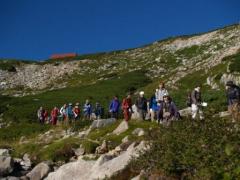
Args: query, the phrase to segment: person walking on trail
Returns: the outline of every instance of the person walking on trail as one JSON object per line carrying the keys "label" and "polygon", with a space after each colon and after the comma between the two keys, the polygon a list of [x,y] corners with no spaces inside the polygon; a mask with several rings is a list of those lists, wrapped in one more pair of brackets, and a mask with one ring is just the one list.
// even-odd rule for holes
{"label": "person walking on trail", "polygon": [[67,116],[67,120],[71,123],[74,118],[74,114],[73,110],[72,103],[68,103],[70,104],[67,106],[66,112]]}
{"label": "person walking on trail", "polygon": [[104,110],[100,103],[98,102],[97,101],[94,109],[94,114],[95,112],[96,119],[100,119],[103,118],[104,114]]}
{"label": "person walking on trail", "polygon": [[132,112],[133,112],[132,107],[132,103],[131,96],[129,93],[126,98],[123,99],[122,106],[124,118],[127,123],[131,118]]}
{"label": "person walking on trail", "polygon": [[144,92],[142,90],[139,94],[139,96],[136,101],[135,104],[137,108],[137,110],[139,114],[139,119],[141,120],[145,120],[146,115],[147,111],[147,100],[144,96]]}
{"label": "person walking on trail", "polygon": [[44,111],[43,107],[40,107],[37,112],[37,116],[39,121],[39,123],[44,124]]}
{"label": "person walking on trail", "polygon": [[155,120],[157,112],[159,111],[160,106],[159,106],[155,95],[154,95],[150,98],[149,105],[149,109],[152,123],[154,120]]}
{"label": "person walking on trail", "polygon": [[161,103],[159,111],[162,113],[160,113],[161,117],[159,118],[160,120],[158,123],[162,124],[165,123],[168,125],[172,122],[171,121],[179,119],[179,114],[177,108],[175,104],[172,100],[170,96],[166,95],[163,98],[163,102]]}
{"label": "person walking on trail", "polygon": [[228,81],[226,84],[226,93],[228,106],[228,110],[230,114],[232,117],[232,121],[235,122],[235,121],[240,119],[240,88],[236,85],[232,82],[234,81]]}
{"label": "person walking on trail", "polygon": [[114,96],[112,101],[111,102],[109,106],[109,111],[111,115],[111,119],[112,118],[118,119],[118,115],[120,106],[120,103],[118,99],[118,96]]}
{"label": "person walking on trail", "polygon": [[60,109],[60,115],[62,119],[63,122],[66,122],[67,120],[67,104],[64,104]]}
{"label": "person walking on trail", "polygon": [[44,122],[46,123],[50,123],[50,119],[48,113],[48,111],[46,109],[42,111],[45,111],[43,112]]}
{"label": "person walking on trail", "polygon": [[59,113],[59,109],[56,107],[55,106],[51,112],[51,121],[52,125],[56,125],[57,124],[57,120]]}
{"label": "person walking on trail", "polygon": [[74,117],[74,119],[75,121],[80,119],[80,115],[81,111],[80,110],[79,103],[76,103],[73,109]]}
{"label": "person walking on trail", "polygon": [[164,101],[163,100],[164,95],[169,95],[168,91],[165,89],[165,86],[164,82],[162,82],[159,84],[159,88],[157,90],[156,88],[156,93],[155,93],[157,101],[160,103]]}
{"label": "person walking on trail", "polygon": [[92,106],[89,100],[87,98],[85,105],[84,103],[83,111],[84,115],[84,119],[89,120],[91,120],[92,108]]}
{"label": "person walking on trail", "polygon": [[199,114],[200,121],[201,120],[203,120],[204,119],[202,107],[201,103],[202,105],[201,89],[200,85],[198,85],[196,86],[195,87],[191,94],[191,99],[192,105],[191,103],[192,119],[194,120],[196,119]]}

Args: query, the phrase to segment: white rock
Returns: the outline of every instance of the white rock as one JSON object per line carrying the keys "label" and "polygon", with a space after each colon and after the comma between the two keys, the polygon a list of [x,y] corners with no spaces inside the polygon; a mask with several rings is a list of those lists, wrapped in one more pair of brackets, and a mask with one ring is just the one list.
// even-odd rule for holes
{"label": "white rock", "polygon": [[40,180],[47,176],[51,169],[47,163],[43,162],[41,163],[40,163],[33,168],[31,172],[29,172],[26,176],[31,180]]}
{"label": "white rock", "polygon": [[112,118],[108,118],[110,119],[102,119],[94,120],[90,128],[93,129],[97,128],[101,128],[112,124],[116,122],[116,119]]}
{"label": "white rock", "polygon": [[0,156],[9,156],[9,150],[7,149],[0,149]]}
{"label": "white rock", "polygon": [[131,133],[134,135],[141,136],[145,135],[145,133],[143,129],[141,128],[137,128]]}
{"label": "white rock", "polygon": [[0,177],[3,176],[10,174],[13,170],[14,163],[12,158],[9,156],[0,156]]}
{"label": "white rock", "polygon": [[146,144],[145,142],[141,142],[137,147],[135,143],[134,143],[130,145],[126,151],[122,152],[119,156],[115,157],[107,154],[102,155],[97,161],[84,161],[83,159],[79,159],[78,161],[70,163],[68,163],[62,166],[55,172],[50,173],[46,179],[47,180],[64,180],[69,179],[70,176],[72,180],[77,180],[81,179],[88,180],[99,179],[103,179],[107,177],[111,177],[114,174],[121,172],[128,164],[132,157],[135,157],[139,155],[139,151],[146,150]]}
{"label": "white rock", "polygon": [[114,134],[118,135],[126,131],[126,129],[127,131],[129,127],[127,122],[126,121],[122,121],[118,127],[113,131],[113,135]]}

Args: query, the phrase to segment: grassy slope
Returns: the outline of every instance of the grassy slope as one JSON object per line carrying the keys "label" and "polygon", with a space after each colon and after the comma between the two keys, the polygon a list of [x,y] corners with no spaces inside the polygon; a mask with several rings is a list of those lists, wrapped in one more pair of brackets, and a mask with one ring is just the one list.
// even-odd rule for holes
{"label": "grassy slope", "polygon": [[[65,103],[71,102],[73,103],[80,102],[82,106],[88,97],[94,104],[97,100],[104,106],[106,111],[110,101],[115,94],[119,95],[121,99],[131,89],[137,89],[145,85],[150,82],[149,79],[145,77],[143,71],[135,71],[124,75],[119,78],[117,77],[113,79],[106,81],[102,81],[96,84],[80,87],[68,88],[46,92],[38,95],[22,97],[20,98],[10,98],[2,97],[0,104],[3,110],[5,109],[3,117],[7,122],[12,121],[14,126],[23,127],[26,125],[22,123],[27,123],[28,127],[32,127],[29,131],[25,128],[12,128],[11,126],[7,128],[0,129],[0,138],[1,140],[10,138],[8,140],[19,138],[23,135],[28,134],[32,134],[29,132],[37,132],[43,129],[36,124],[36,114],[37,110],[41,105],[49,111],[55,106],[61,107]],[[14,132],[8,134],[7,131],[13,129],[14,129]]]}

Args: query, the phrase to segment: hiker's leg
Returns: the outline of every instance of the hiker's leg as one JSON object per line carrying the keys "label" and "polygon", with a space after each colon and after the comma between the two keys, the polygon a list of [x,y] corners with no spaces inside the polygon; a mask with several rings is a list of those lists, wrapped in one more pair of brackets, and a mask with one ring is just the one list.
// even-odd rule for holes
{"label": "hiker's leg", "polygon": [[151,120],[153,122],[155,118],[155,113],[152,109],[150,112]]}
{"label": "hiker's leg", "polygon": [[192,112],[192,119],[195,120],[198,112],[198,108],[197,105],[193,104],[192,104],[191,108]]}

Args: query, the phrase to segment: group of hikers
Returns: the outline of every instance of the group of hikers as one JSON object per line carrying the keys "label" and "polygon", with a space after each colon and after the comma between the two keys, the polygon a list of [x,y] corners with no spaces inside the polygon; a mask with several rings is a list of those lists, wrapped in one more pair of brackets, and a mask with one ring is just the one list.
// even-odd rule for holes
{"label": "group of hikers", "polygon": [[[120,111],[121,110],[123,114],[124,120],[128,122],[132,118],[133,113],[137,113],[139,120],[148,120],[155,121],[161,124],[165,123],[168,124],[172,121],[181,119],[180,113],[179,113],[175,103],[165,87],[165,83],[161,82],[155,92],[150,99],[145,98],[143,90],[141,91],[136,99],[135,103],[133,105],[132,98],[132,93],[127,94],[127,96],[120,102],[118,95],[114,96],[109,105],[108,111],[111,118],[118,119],[121,114]],[[65,104],[59,109],[56,107],[53,108],[49,117],[48,111],[42,107],[40,107],[37,113],[38,119],[41,124],[50,123],[56,125],[58,121],[60,121],[68,123],[74,121],[74,122],[81,119],[88,120],[100,119],[104,117],[104,109],[98,101],[94,107],[93,107],[90,101],[87,99],[81,111],[79,103],[76,103],[74,107],[72,103]],[[202,101],[201,90],[201,85],[196,85],[192,92],[188,95],[186,104],[191,108],[191,116],[193,120],[198,119],[203,120],[204,118],[203,107],[208,105]],[[228,81],[226,84],[226,93],[228,105],[228,110],[232,116],[233,120],[237,118],[240,111],[239,105],[240,99],[240,88],[233,83],[233,81]]]}

